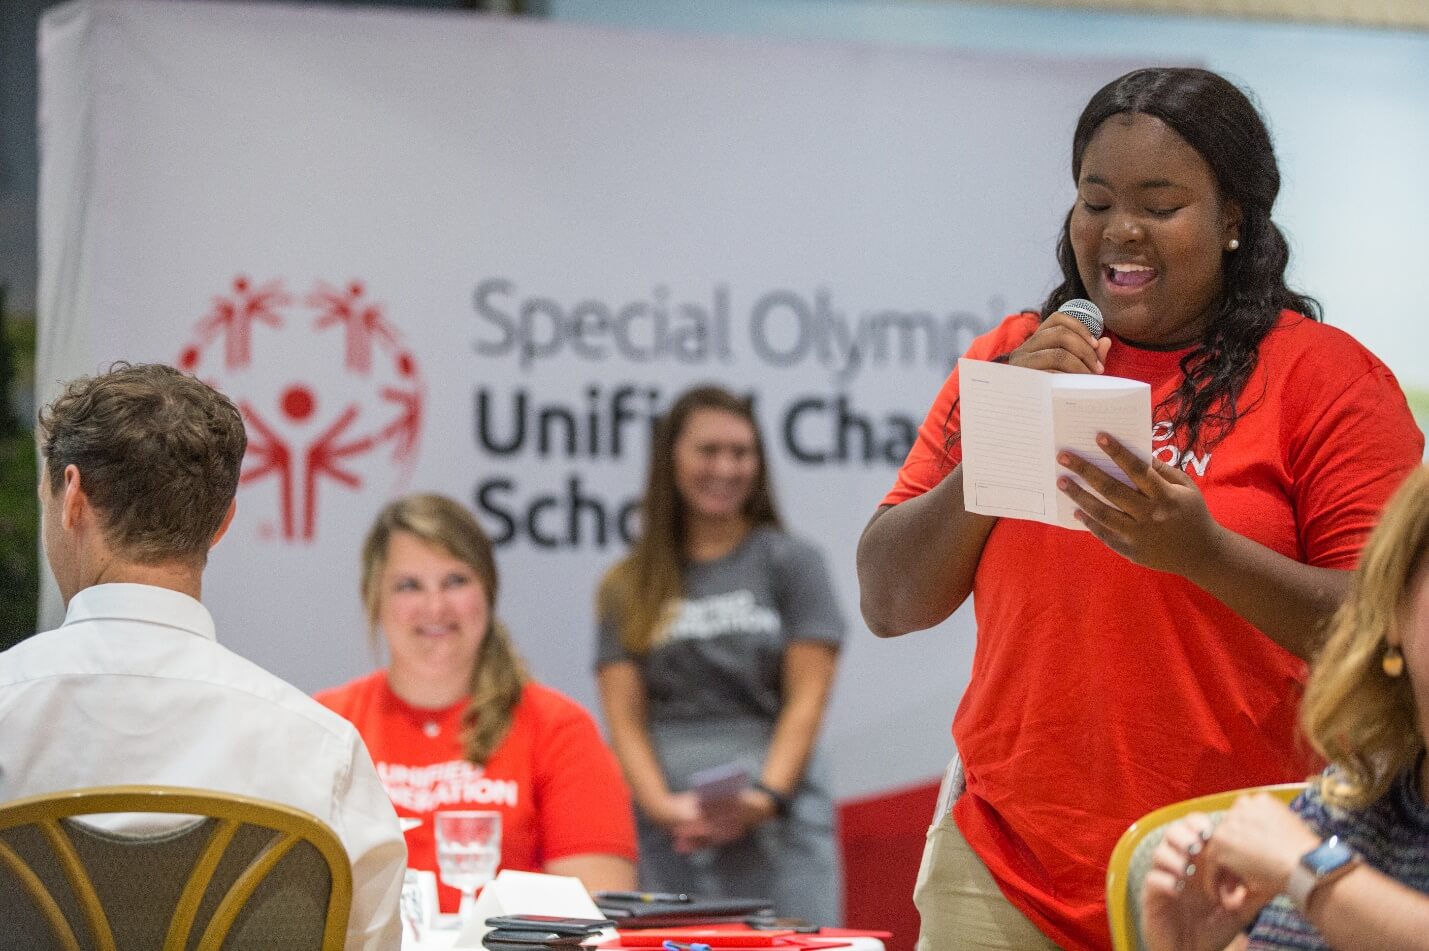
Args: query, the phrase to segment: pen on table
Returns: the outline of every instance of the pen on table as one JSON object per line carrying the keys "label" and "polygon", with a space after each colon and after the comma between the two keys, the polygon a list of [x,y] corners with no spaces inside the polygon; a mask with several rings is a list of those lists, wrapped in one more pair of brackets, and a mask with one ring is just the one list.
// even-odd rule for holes
{"label": "pen on table", "polygon": [[645,903],[664,902],[679,902],[686,903],[691,901],[690,895],[681,893],[646,892],[628,891],[603,891],[598,894],[597,898],[618,901],[633,901]]}

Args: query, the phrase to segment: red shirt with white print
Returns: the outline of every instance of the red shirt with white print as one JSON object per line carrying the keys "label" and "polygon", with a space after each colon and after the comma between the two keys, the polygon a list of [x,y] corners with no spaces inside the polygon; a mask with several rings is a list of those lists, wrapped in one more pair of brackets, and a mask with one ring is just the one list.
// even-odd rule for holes
{"label": "red shirt with white print", "polygon": [[[591,716],[573,700],[543,685],[528,682],[515,709],[510,730],[483,767],[462,758],[461,723],[467,700],[436,710],[423,710],[405,703],[391,689],[383,670],[318,694],[315,699],[354,724],[365,742],[398,815],[422,819],[422,824],[406,833],[411,868],[437,871],[432,817],[438,810],[488,810],[502,813],[501,868],[541,872],[549,860],[580,854],[607,854],[636,860],[636,842],[630,797],[616,760],[603,741]],[[439,899],[443,912],[456,912],[460,893],[442,883]]]}
{"label": "red shirt with white print", "polygon": [[[1316,769],[1297,737],[1296,718],[1307,666],[1206,592],[1181,577],[1132,565],[1089,533],[1005,517],[993,527],[978,564],[972,593],[978,634],[970,682],[954,719],[953,736],[966,765],[967,790],[953,809],[958,826],[1011,902],[1063,948],[1109,948],[1104,895],[1106,865],[1115,842],[1131,823],[1154,808],[1205,793],[1303,779]],[[1424,439],[1391,372],[1346,333],[1286,311],[1260,347],[1258,364],[1239,397],[1242,413],[1230,434],[1211,448],[1188,448],[1162,408],[1154,409],[1153,453],[1191,476],[1219,524],[1303,564],[1351,570],[1386,500],[1423,456]],[[932,408],[885,504],[897,504],[931,489],[960,461],[957,370],[953,370]],[[1105,373],[1150,383],[1154,408],[1181,382],[1181,352],[1141,350],[1113,338]],[[966,356],[987,360],[1016,349],[1040,324],[1037,316],[1018,314],[972,343]]]}

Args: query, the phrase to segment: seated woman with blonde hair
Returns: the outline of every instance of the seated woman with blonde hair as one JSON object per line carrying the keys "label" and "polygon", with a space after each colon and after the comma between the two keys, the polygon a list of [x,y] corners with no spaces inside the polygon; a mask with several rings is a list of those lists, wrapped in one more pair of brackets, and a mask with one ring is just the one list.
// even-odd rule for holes
{"label": "seated woman with blonde hair", "polygon": [[1156,853],[1142,894],[1142,927],[1151,951],[1235,948],[1264,949],[1429,949],[1429,767],[1424,742],[1429,732],[1429,468],[1413,472],[1389,504],[1365,551],[1348,599],[1335,616],[1328,639],[1309,679],[1300,717],[1304,733],[1329,766],[1290,807],[1265,794],[1241,797],[1218,823],[1196,813],[1170,827]]}
{"label": "seated woman with blonde hair", "polygon": [[[490,810],[502,813],[501,868],[575,876],[590,890],[634,888],[636,848],[632,805],[618,765],[589,714],[570,698],[530,680],[505,628],[495,616],[498,577],[490,541],[469,511],[450,499],[436,495],[414,495],[391,502],[377,517],[363,546],[362,594],[373,634],[384,639],[390,660],[387,668],[315,696],[318,701],[354,723],[363,738],[399,816],[422,820],[407,833],[410,868],[437,870],[432,820],[438,810]],[[459,892],[443,885],[440,897],[442,911],[456,912]]]}

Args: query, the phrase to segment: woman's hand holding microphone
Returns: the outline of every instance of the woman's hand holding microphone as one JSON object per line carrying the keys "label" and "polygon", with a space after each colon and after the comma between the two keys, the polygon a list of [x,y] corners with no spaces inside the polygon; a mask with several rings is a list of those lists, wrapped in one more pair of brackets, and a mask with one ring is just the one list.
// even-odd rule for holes
{"label": "woman's hand holding microphone", "polygon": [[[1104,363],[1111,345],[1111,338],[1099,337],[1075,317],[1059,310],[1048,317],[1026,341],[1009,355],[1007,362],[1011,365],[1050,372],[1099,374],[1104,372]],[[1100,314],[1096,319],[1099,327]],[[1069,302],[1066,307],[1078,302]]]}

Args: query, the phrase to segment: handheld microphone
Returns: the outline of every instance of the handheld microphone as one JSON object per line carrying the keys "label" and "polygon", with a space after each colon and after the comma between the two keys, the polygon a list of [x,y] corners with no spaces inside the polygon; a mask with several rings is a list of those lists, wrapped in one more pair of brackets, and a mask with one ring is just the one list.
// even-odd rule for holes
{"label": "handheld microphone", "polygon": [[1098,307],[1089,300],[1081,299],[1071,299],[1059,306],[1057,310],[1072,317],[1082,324],[1091,333],[1093,337],[1098,339],[1102,336],[1104,323],[1102,315]]}

